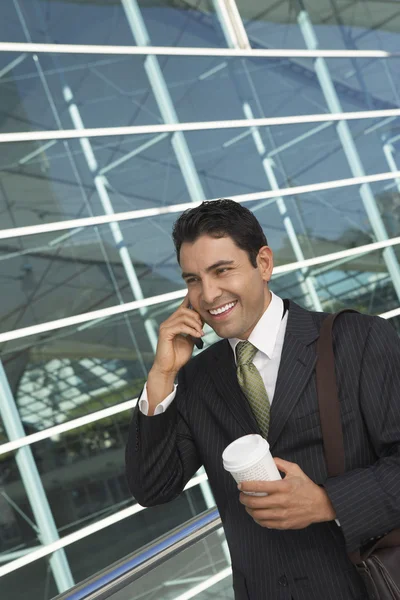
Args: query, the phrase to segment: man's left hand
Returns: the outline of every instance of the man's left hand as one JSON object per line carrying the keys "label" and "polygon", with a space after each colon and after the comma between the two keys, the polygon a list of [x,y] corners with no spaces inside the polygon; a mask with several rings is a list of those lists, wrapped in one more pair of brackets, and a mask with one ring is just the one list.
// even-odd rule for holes
{"label": "man's left hand", "polygon": [[[335,511],[324,489],[313,482],[302,470],[298,465],[275,457],[275,462],[279,470],[285,474],[285,478],[277,481],[266,481],[244,482],[240,484],[241,493],[239,499],[255,522],[264,527],[283,530],[290,529],[301,529],[315,523],[334,520],[336,516]],[[251,496],[242,492],[254,492],[269,494],[266,496]]]}

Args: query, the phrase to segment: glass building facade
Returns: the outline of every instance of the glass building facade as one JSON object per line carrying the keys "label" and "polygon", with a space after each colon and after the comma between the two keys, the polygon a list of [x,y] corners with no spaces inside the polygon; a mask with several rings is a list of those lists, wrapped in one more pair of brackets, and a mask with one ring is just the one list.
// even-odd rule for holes
{"label": "glass building facade", "polygon": [[[277,265],[271,289],[309,309],[333,311],[346,306],[387,317],[400,332],[400,268],[399,263],[400,207],[400,4],[383,0],[77,0],[8,0],[0,5],[0,593],[2,598],[50,598],[214,504],[205,474],[200,470],[180,498],[165,506],[143,510],[131,497],[124,477],[124,449],[131,412],[153,360],[159,325],[181,301],[184,291],[170,235],[173,222],[192,203],[224,197],[246,203],[263,225]],[[141,598],[177,598],[183,589],[179,577],[193,583],[227,570],[228,559],[222,537],[215,534],[212,546],[198,551],[181,571],[165,572],[139,593]],[[228,578],[217,582],[218,598],[229,597]],[[217,339],[210,329],[205,336],[206,347]]]}

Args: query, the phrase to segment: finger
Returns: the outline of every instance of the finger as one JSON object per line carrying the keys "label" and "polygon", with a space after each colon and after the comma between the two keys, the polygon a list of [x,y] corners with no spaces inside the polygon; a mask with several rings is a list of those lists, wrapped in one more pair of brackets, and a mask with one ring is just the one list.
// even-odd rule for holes
{"label": "finger", "polygon": [[263,493],[272,494],[281,491],[283,480],[279,480],[277,481],[251,481],[241,482],[237,487],[243,492]]}
{"label": "finger", "polygon": [[311,481],[310,479],[304,472],[298,464],[294,463],[278,458],[273,458],[276,464],[279,471],[283,472],[287,476],[291,476],[300,478],[306,481]]}
{"label": "finger", "polygon": [[271,519],[267,517],[262,519],[260,516],[255,516],[249,512],[249,515],[257,525],[268,529],[283,530],[288,529],[288,522],[280,518]]}
{"label": "finger", "polygon": [[177,315],[168,322],[169,327],[179,328],[180,324],[184,324],[188,326],[192,327],[198,331],[200,335],[204,335],[200,318],[192,311],[188,310]]}
{"label": "finger", "polygon": [[186,309],[181,307],[166,320],[164,324],[168,326],[174,325],[182,321],[187,322],[185,323],[191,322],[201,327],[201,319],[199,315],[194,310]]}
{"label": "finger", "polygon": [[291,528],[287,526],[285,522],[277,521],[264,520],[260,521],[254,519],[255,523],[260,526],[269,529],[282,530],[286,530]]}
{"label": "finger", "polygon": [[286,474],[298,475],[302,471],[298,464],[284,460],[284,459],[279,458],[275,457],[274,461],[280,471]]}
{"label": "finger", "polygon": [[287,514],[284,510],[280,509],[260,510],[254,510],[247,508],[245,509],[251,517],[255,520],[259,522],[260,521],[267,521],[271,523],[278,521],[282,523],[287,519]]}
{"label": "finger", "polygon": [[185,309],[183,310],[188,310],[192,311],[195,315],[199,317],[199,321],[201,322],[201,326],[203,326],[205,321],[204,320],[200,315],[192,306],[189,297],[188,293],[180,306],[178,310]]}
{"label": "finger", "polygon": [[175,316],[179,316],[183,315],[188,316],[192,318],[195,318],[202,326],[203,322],[203,321],[200,315],[195,310],[182,307],[179,309],[179,313]]}
{"label": "finger", "polygon": [[185,308],[189,308],[190,305],[189,294],[187,293],[183,300],[182,304],[181,302],[181,307]]}
{"label": "finger", "polygon": [[[181,323],[175,327],[170,327],[164,328],[162,333],[163,337],[166,336],[166,338],[171,340],[180,335],[191,336],[197,338],[202,338],[202,333],[195,328],[190,326],[183,323]],[[160,332],[161,334],[161,329]]]}
{"label": "finger", "polygon": [[287,497],[283,494],[278,494],[278,493],[261,497],[251,496],[242,493],[239,497],[239,501],[245,506],[254,510],[267,509],[284,508],[287,504]]}

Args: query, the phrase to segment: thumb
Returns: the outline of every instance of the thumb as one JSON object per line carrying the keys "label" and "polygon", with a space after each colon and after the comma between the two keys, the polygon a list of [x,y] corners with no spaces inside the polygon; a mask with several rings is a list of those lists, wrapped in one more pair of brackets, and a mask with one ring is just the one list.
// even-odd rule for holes
{"label": "thumb", "polygon": [[274,458],[274,461],[279,471],[283,472],[287,475],[294,475],[298,476],[302,471],[298,465],[296,463],[290,462],[280,458]]}

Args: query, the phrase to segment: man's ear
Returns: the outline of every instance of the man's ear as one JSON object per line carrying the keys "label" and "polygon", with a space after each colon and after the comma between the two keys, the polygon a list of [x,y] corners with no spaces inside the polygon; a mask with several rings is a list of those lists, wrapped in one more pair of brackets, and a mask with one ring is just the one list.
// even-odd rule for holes
{"label": "man's ear", "polygon": [[274,265],[273,260],[273,255],[272,251],[269,246],[263,246],[259,251],[257,257],[257,263],[264,281],[269,282],[271,278],[273,270]]}

